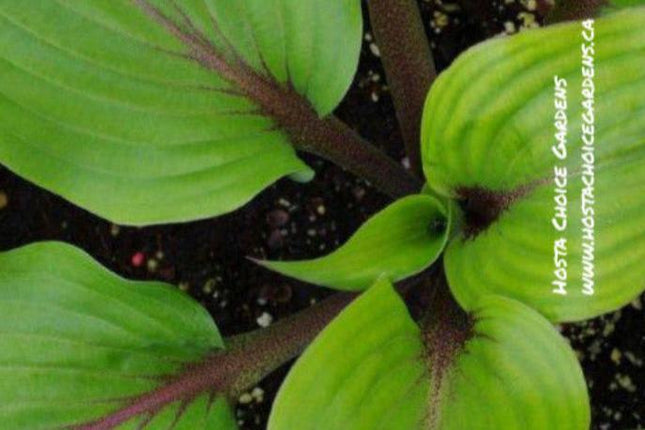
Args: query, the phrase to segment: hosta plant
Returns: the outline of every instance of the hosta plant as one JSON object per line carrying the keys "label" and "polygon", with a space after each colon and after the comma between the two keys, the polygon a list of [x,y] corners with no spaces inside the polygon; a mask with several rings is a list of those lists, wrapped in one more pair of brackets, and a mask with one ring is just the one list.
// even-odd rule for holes
{"label": "hosta plant", "polygon": [[[114,223],[139,226],[196,220],[234,211],[283,175],[305,183],[315,174],[299,156],[303,151],[325,158],[362,177],[394,200],[333,253],[304,261],[255,261],[273,271],[324,287],[346,290],[267,328],[223,340],[210,315],[198,303],[171,286],[156,282],[131,282],[112,274],[75,247],[55,242],[35,243],[0,255],[0,420],[4,429],[234,429],[237,425],[232,408],[238,395],[278,367],[302,353],[281,387],[268,422],[268,429],[588,429],[591,421],[585,381],[574,352],[552,324],[587,319],[620,308],[645,290],[645,194],[641,191],[645,178],[645,8],[619,2],[601,11],[597,20],[570,21],[487,41],[465,52],[437,77],[415,1],[367,0],[370,19],[382,56],[411,168],[406,170],[332,115],[355,74],[364,26],[360,0],[0,0],[0,163],[21,176]],[[549,16],[555,18],[593,10],[562,1]]]}

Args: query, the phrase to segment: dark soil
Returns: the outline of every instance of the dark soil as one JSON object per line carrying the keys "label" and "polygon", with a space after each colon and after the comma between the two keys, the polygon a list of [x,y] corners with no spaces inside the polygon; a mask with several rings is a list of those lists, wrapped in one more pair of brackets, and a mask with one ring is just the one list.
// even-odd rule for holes
{"label": "dark soil", "polygon": [[[225,336],[248,331],[297,311],[326,295],[328,291],[283,278],[254,265],[245,256],[280,258],[308,258],[326,253],[338,246],[368,217],[388,203],[388,199],[374,191],[370,186],[328,163],[312,157],[304,157],[317,171],[316,179],[305,185],[283,180],[268,189],[243,208],[231,214],[199,222],[137,229],[115,226],[21,179],[0,166],[0,204],[6,196],[6,207],[0,210],[0,250],[8,250],[34,241],[51,240],[66,241],[84,249],[109,268],[126,278],[163,280],[178,286],[200,301],[210,312]],[[638,301],[618,312],[580,325],[570,325],[564,329],[580,356],[589,384],[593,407],[594,429],[622,429],[645,428],[645,313]],[[431,39],[438,68],[443,69],[465,48],[483,39],[531,24],[530,2],[471,2],[463,9],[445,0],[442,7],[431,1],[421,1],[424,18]],[[364,136],[399,160],[403,160],[401,141],[379,59],[367,27],[359,71],[350,92],[336,113]],[[242,429],[263,429],[274,396],[287,370],[287,365],[267,378],[254,390],[242,396],[237,413]],[[465,11],[478,12],[475,18]]]}

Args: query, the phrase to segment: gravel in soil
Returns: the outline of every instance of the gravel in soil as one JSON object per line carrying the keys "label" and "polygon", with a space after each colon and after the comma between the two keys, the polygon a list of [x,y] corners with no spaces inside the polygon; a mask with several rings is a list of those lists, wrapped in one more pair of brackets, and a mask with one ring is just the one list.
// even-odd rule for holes
{"label": "gravel in soil", "polygon": [[[117,226],[80,209],[0,168],[0,250],[8,250],[34,241],[63,240],[84,249],[110,269],[128,278],[162,280],[178,286],[199,301],[210,311],[224,335],[231,335],[266,326],[323,298],[328,291],[284,278],[258,267],[247,260],[245,256],[293,259],[314,257],[329,252],[343,242],[366,219],[388,203],[387,199],[373,190],[368,184],[319,159],[303,156],[318,174],[313,181],[305,186],[282,179],[240,210],[221,217],[186,224],[138,228]],[[645,315],[642,298],[620,311],[588,322],[563,326],[562,331],[571,341],[583,365],[592,397],[594,429],[624,429],[645,428]],[[512,33],[537,25],[540,19],[537,4],[534,0],[504,1],[419,1],[438,67],[443,70],[465,48],[485,38]],[[336,114],[394,158],[406,164],[384,73],[379,62],[379,53],[367,23],[359,71],[352,87]],[[288,368],[287,364],[239,398],[237,417],[242,429],[264,429],[272,400]]]}

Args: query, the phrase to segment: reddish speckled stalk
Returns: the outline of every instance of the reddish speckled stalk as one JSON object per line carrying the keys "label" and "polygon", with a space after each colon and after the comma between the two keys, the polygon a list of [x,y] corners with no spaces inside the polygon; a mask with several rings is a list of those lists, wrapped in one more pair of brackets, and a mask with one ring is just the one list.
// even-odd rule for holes
{"label": "reddish speckled stalk", "polygon": [[423,338],[425,346],[426,358],[431,383],[429,401],[429,412],[426,418],[426,428],[436,428],[440,418],[440,403],[445,376],[466,343],[473,335],[474,320],[462,310],[451,295],[446,280],[442,273],[438,273],[434,280],[433,291],[434,295],[426,312],[426,316],[421,323],[424,334]]}
{"label": "reddish speckled stalk", "polygon": [[[179,22],[166,15],[148,0],[130,0],[161,26],[172,34],[186,46],[188,58],[217,73],[235,86],[239,93],[254,101],[264,114],[274,119],[278,127],[288,134],[293,145],[296,149],[318,155],[367,180],[384,193],[394,198],[398,198],[419,192],[422,185],[421,181],[411,175],[400,165],[363,139],[359,135],[333,116],[320,118],[309,102],[289,86],[282,85],[255,70],[239,59],[233,60],[227,58],[193,25],[185,14],[181,14],[183,22]],[[180,6],[176,5],[177,10],[181,10]]]}
{"label": "reddish speckled stalk", "polygon": [[593,17],[597,15],[601,8],[609,4],[609,0],[557,0],[555,5],[551,11],[545,16],[545,22],[549,24],[566,21],[576,20],[580,20]]}
{"label": "reddish speckled stalk", "polygon": [[426,96],[436,76],[436,70],[416,0],[368,0],[371,24],[381,56],[406,148],[412,169],[416,174],[421,175],[420,140],[421,119]]}

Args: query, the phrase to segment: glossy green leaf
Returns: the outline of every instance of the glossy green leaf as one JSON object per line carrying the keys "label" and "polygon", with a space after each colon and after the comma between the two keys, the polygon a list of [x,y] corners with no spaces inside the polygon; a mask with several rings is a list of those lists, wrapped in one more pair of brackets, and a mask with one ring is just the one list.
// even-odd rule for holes
{"label": "glossy green leaf", "polygon": [[[581,126],[583,109],[581,61],[583,40],[581,22],[558,25],[484,43],[466,52],[436,82],[429,94],[423,120],[423,153],[425,173],[431,188],[440,194],[460,199],[464,206],[480,206],[481,214],[497,206],[499,214],[489,225],[473,233],[472,226],[448,246],[445,257],[445,267],[452,291],[464,309],[472,309],[482,295],[493,293],[515,298],[535,308],[554,321],[585,319],[613,310],[629,302],[645,288],[645,194],[641,191],[645,178],[645,35],[642,30],[645,19],[645,7],[595,20],[595,177],[593,186],[594,238],[593,284],[583,282],[583,274],[588,275],[592,265],[583,266]],[[563,162],[557,159],[552,149],[556,142],[554,91],[556,75],[567,80],[568,128],[567,158]],[[561,233],[552,226],[555,209],[554,170],[555,166],[567,168],[567,229]],[[554,243],[560,238],[566,239],[567,295],[554,293],[555,267]]]}
{"label": "glossy green leaf", "polygon": [[[590,414],[585,382],[575,355],[568,345],[541,315],[515,300],[493,296],[485,297],[474,314],[471,336],[462,347],[452,350],[448,330],[438,329],[434,341],[426,339],[410,317],[404,304],[388,282],[381,280],[346,309],[323,331],[295,365],[278,394],[270,417],[269,430],[313,429],[392,430],[534,429],[585,430],[589,428]],[[444,353],[436,353],[439,346]]]}
{"label": "glossy green leaf", "polygon": [[[197,303],[172,286],[154,282],[131,282],[122,279],[104,269],[84,253],[68,245],[44,242],[0,254],[0,395],[0,421],[3,429],[30,430],[62,428],[96,420],[128,405],[129,399],[154,389],[186,365],[223,346],[222,338],[208,313]],[[235,429],[235,421],[225,399],[205,393],[183,407],[181,401],[170,404],[156,414],[145,429]],[[118,428],[135,430],[148,416],[135,416]]]}
{"label": "glossy green leaf", "polygon": [[279,95],[293,87],[323,117],[338,104],[352,80],[360,49],[362,24],[359,0],[184,0],[0,0],[0,162],[15,172],[97,214],[118,223],[139,225],[191,220],[234,211],[279,177],[292,174],[305,179],[313,173],[296,155],[285,133],[276,124],[272,110],[281,110]]}
{"label": "glossy green leaf", "polygon": [[383,274],[394,280],[399,280],[419,272],[434,262],[443,250],[449,234],[451,219],[451,209],[432,196],[422,194],[406,197],[392,204],[372,217],[340,248],[326,256],[311,260],[297,261],[258,261],[259,264],[285,275],[314,284],[345,290],[359,290],[367,288]]}

